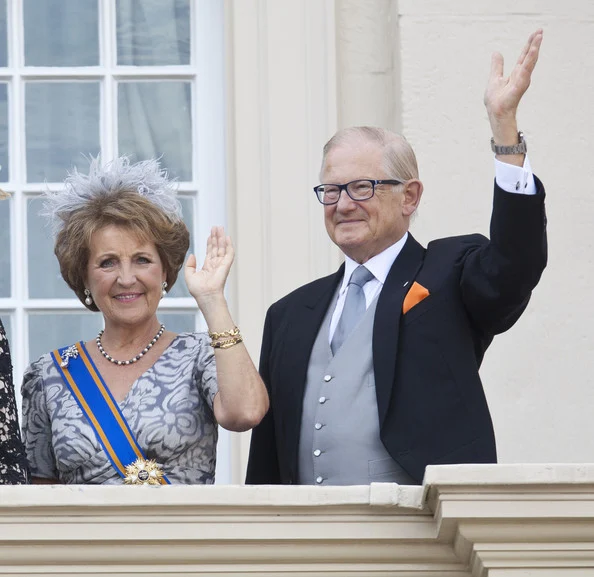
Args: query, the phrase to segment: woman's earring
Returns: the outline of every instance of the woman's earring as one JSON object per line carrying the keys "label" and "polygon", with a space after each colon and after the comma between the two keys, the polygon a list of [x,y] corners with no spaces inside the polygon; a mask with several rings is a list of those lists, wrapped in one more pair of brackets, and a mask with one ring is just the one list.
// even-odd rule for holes
{"label": "woman's earring", "polygon": [[168,284],[165,280],[162,284],[162,298],[164,298],[167,294],[166,289],[168,285]]}
{"label": "woman's earring", "polygon": [[84,291],[85,297],[86,297],[84,301],[85,305],[90,306],[93,302],[93,301],[90,295],[91,295],[91,293],[89,289],[85,288]]}

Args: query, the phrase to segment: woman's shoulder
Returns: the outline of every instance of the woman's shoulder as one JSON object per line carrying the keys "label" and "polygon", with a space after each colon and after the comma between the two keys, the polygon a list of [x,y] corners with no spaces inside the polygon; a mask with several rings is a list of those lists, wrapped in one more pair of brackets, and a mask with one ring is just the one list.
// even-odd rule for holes
{"label": "woman's shoulder", "polygon": [[38,359],[30,363],[25,370],[22,385],[22,394],[24,395],[28,392],[41,387],[43,384],[54,371],[54,364],[52,354],[48,352],[39,357]]}
{"label": "woman's shoulder", "polygon": [[25,371],[25,375],[30,374],[39,374],[43,372],[46,368],[52,364],[52,360],[51,353],[46,353],[38,358],[37,360],[31,362],[28,366]]}

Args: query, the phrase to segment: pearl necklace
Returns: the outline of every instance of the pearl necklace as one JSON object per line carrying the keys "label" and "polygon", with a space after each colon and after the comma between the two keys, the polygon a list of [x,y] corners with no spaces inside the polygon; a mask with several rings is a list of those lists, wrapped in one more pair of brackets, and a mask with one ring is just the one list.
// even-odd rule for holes
{"label": "pearl necklace", "polygon": [[101,330],[96,338],[96,342],[99,352],[110,362],[119,366],[129,365],[135,363],[143,357],[153,346],[157,342],[164,332],[166,327],[162,323],[159,330],[155,336],[141,352],[130,360],[124,361],[117,360],[110,356],[104,349],[101,342],[101,338],[105,330]]}

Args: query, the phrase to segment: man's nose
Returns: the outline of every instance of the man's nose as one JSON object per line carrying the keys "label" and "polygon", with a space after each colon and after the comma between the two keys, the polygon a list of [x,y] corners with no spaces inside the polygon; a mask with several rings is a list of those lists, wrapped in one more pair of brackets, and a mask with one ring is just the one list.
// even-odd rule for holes
{"label": "man's nose", "polygon": [[357,206],[357,202],[355,201],[347,194],[346,189],[342,189],[338,202],[336,206],[337,210],[341,212],[346,212],[354,210]]}

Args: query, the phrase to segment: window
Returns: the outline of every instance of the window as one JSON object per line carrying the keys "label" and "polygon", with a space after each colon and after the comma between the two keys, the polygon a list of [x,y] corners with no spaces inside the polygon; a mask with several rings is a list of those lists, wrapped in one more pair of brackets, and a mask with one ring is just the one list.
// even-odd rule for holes
{"label": "window", "polygon": [[[0,204],[0,314],[10,336],[17,389],[26,365],[44,353],[77,340],[91,340],[102,326],[102,316],[86,311],[61,278],[48,227],[39,216],[40,194],[46,187],[59,187],[68,170],[76,166],[86,172],[89,155],[101,154],[105,161],[123,153],[139,160],[156,156],[178,182],[185,219],[192,235],[191,246],[201,260],[210,225],[225,223],[223,4],[217,0],[0,0],[0,186],[13,196]],[[179,332],[204,328],[203,321],[181,277],[161,305],[159,317],[168,329]],[[220,435],[218,481],[230,481],[228,437]]]}

